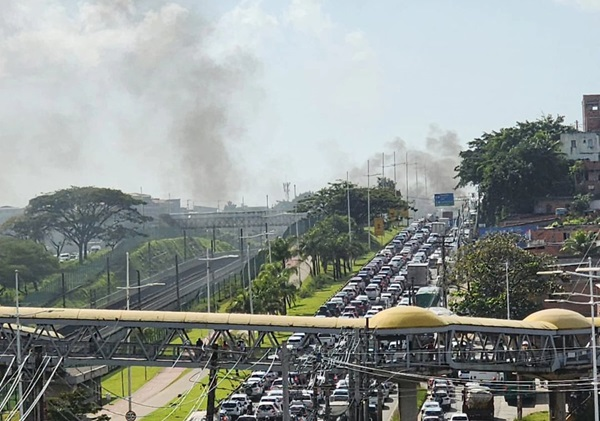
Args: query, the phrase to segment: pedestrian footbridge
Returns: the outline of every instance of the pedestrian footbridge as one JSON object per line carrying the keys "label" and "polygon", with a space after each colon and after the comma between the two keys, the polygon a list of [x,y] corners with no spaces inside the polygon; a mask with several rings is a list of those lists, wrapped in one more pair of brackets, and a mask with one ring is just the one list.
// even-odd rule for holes
{"label": "pedestrian footbridge", "polygon": [[[382,311],[370,319],[325,318],[265,315],[125,310],[104,310],[57,308],[20,308],[18,329],[15,307],[0,307],[0,345],[3,351],[0,361],[9,364],[17,353],[17,333],[21,332],[21,353],[42,353],[63,366],[161,366],[204,367],[215,363],[219,368],[254,369],[268,368],[282,372],[281,340],[291,333],[304,332],[308,343],[319,343],[326,333],[337,335],[337,346],[324,346],[310,352],[294,350],[291,358],[312,357],[313,361],[346,367],[359,365],[362,371],[396,380],[405,395],[399,396],[402,418],[416,419],[415,397],[417,384],[414,379],[457,370],[507,372],[545,379],[566,379],[581,378],[591,383],[592,356],[591,339],[592,325],[590,319],[572,311],[561,309],[541,310],[520,321],[440,315],[418,307],[396,307]],[[550,388],[550,412],[554,419],[564,419],[566,391],[557,387]],[[188,333],[193,329],[204,329],[209,339],[205,342],[192,343]],[[393,358],[386,358],[384,344],[400,344]]]}
{"label": "pedestrian footbridge", "polygon": [[[359,332],[372,347],[383,342],[398,341],[405,345],[401,358],[377,362],[405,371],[473,370],[478,371],[510,371],[550,378],[587,372],[591,367],[591,320],[577,313],[562,309],[541,310],[520,321],[456,316],[440,316],[422,308],[405,306],[388,309],[369,319],[320,318],[291,316],[122,310],[19,308],[20,323],[27,328],[21,333],[26,337],[20,342],[24,353],[36,345],[42,345],[46,354],[64,358],[64,365],[130,365],[169,366],[173,364],[194,367],[207,356],[207,349],[216,343],[225,344],[229,349],[228,354],[219,360],[224,368],[240,363],[240,358],[252,365],[280,346],[282,334],[304,332],[316,342],[319,333],[350,335]],[[1,336],[4,354],[16,354],[16,308],[0,307]],[[205,329],[212,332],[209,341],[200,349],[188,339],[190,329]],[[235,349],[242,332],[244,337],[244,350]],[[70,334],[61,335],[64,330]]]}

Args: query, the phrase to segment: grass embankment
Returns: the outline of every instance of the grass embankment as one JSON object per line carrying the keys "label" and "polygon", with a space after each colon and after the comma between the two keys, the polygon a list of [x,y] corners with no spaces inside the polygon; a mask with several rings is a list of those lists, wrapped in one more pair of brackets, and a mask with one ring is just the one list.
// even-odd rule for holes
{"label": "grass embankment", "polygon": [[536,412],[523,417],[521,421],[546,421],[549,419],[549,415],[548,411],[543,411],[539,412]]}
{"label": "grass embankment", "polygon": [[[195,383],[188,393],[181,396],[169,403],[169,405],[155,411],[144,417],[144,421],[161,421],[165,419],[185,420],[193,411],[206,410],[207,403],[206,393],[208,378],[203,378]],[[219,402],[229,396],[249,373],[241,371],[236,375],[235,371],[231,372],[224,370],[220,370],[218,374],[218,387],[216,391],[216,401]]]}
{"label": "grass embankment", "polygon": [[[128,380],[127,378],[128,374],[126,369],[120,369],[105,376],[102,380],[103,395],[110,394],[112,400],[119,397],[124,397],[129,395],[127,386]],[[132,393],[136,391],[160,372],[163,368],[159,367],[132,367]]]}

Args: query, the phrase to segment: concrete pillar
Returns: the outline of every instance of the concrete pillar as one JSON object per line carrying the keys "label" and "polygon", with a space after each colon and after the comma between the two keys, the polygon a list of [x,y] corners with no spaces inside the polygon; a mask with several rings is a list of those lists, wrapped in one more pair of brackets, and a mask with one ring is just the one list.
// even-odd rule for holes
{"label": "concrete pillar", "polygon": [[417,383],[403,380],[398,382],[398,408],[400,416],[400,420],[417,420],[418,413],[417,402]]}
{"label": "concrete pillar", "polygon": [[560,390],[555,388],[551,388],[549,392],[549,416],[550,421],[562,421],[566,419],[566,392]]}

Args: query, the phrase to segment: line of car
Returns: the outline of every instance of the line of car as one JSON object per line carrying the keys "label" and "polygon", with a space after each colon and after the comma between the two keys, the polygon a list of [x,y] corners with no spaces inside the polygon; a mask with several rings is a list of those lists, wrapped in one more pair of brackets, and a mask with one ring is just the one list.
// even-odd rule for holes
{"label": "line of car", "polygon": [[[432,247],[420,250],[427,240],[435,240],[425,222],[419,221],[402,231],[349,281],[342,289],[317,310],[316,317],[369,318],[394,305],[409,305],[409,297],[412,291],[407,290],[405,283],[407,273],[406,264],[411,261],[425,259],[435,251]],[[239,393],[232,394],[229,399],[221,403],[220,412],[222,418],[236,419],[241,421],[273,420],[282,418],[283,406],[282,378],[280,373],[256,371],[242,385]],[[325,379],[318,379],[316,373],[290,373],[290,413],[300,421],[314,410],[315,401],[322,404],[326,396],[314,396],[311,381],[323,383]],[[302,333],[295,333],[287,339],[286,347],[297,357],[297,361],[306,361],[318,353],[321,346],[342,353],[346,351],[345,341],[336,335],[322,333],[318,334],[316,343],[313,336]],[[335,386],[328,399],[331,406],[348,404],[350,400],[347,372],[346,376],[335,376]],[[369,407],[372,412],[376,411],[379,386],[385,400],[392,393],[396,385],[390,382],[379,383],[375,382],[368,386]],[[396,359],[401,358],[402,347],[406,348],[406,344],[394,342],[387,344],[384,351],[386,358]],[[369,350],[371,355],[376,355],[375,350]]]}

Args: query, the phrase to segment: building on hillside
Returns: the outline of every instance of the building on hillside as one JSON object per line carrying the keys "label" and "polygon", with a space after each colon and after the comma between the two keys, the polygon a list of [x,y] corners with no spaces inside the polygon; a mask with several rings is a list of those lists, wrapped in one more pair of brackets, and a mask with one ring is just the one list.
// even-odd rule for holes
{"label": "building on hillside", "polygon": [[562,134],[560,138],[562,152],[571,160],[586,160],[595,162],[600,161],[600,95],[584,95],[582,102],[583,126],[583,131],[578,131],[570,133]]}
{"label": "building on hillside", "polygon": [[600,161],[600,136],[598,133],[582,132],[573,132],[571,133],[561,134],[560,138],[561,146],[561,151],[571,160],[579,160]]}
{"label": "building on hillside", "polygon": [[554,197],[540,198],[535,201],[533,213],[537,215],[557,215],[557,209],[569,209],[573,200],[573,197],[568,196],[562,197],[558,196]]}
{"label": "building on hillside", "polygon": [[584,95],[582,102],[583,124],[584,132],[600,132],[600,95],[596,94],[589,95]]}
{"label": "building on hillside", "polygon": [[137,207],[138,210],[142,215],[153,218],[153,223],[158,222],[160,215],[164,214],[179,213],[182,211],[181,206],[181,199],[164,199],[154,198],[147,194],[131,193],[130,195],[136,199],[142,200],[146,203]]}
{"label": "building on hillside", "polygon": [[558,257],[565,254],[560,252],[565,242],[573,232],[582,230],[595,232],[600,231],[600,226],[592,224],[590,225],[576,225],[537,229],[530,232],[528,247],[533,253],[543,253]]}

